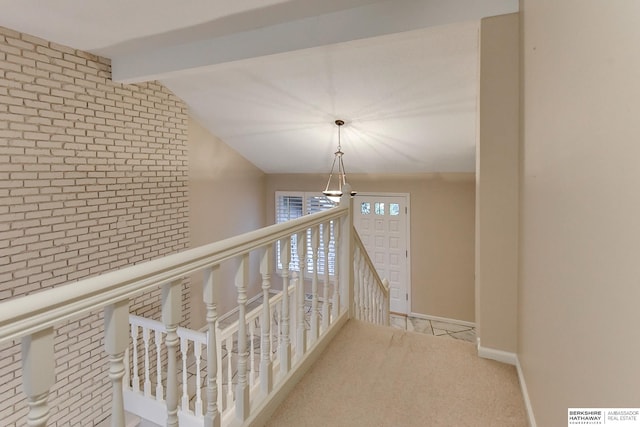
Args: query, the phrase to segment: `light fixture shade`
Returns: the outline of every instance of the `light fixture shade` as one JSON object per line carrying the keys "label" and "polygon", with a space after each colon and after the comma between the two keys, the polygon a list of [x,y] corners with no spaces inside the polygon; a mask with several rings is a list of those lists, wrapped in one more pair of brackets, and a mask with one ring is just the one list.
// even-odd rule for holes
{"label": "light fixture shade", "polygon": [[[338,127],[338,145],[337,150],[334,154],[334,158],[328,180],[325,189],[323,193],[327,198],[335,203],[338,203],[343,194],[343,188],[346,184],[346,174],[343,161],[343,156],[344,154],[341,149],[341,138],[340,129],[343,124],[344,126],[344,121],[340,120],[336,120],[335,123]],[[354,191],[350,191],[352,197],[358,194]],[[336,168],[337,163],[337,172],[334,172]],[[334,180],[334,175],[336,176]]]}
{"label": "light fixture shade", "polygon": [[330,200],[335,203],[339,203],[342,195],[342,192],[334,191],[335,192],[330,191],[326,191],[322,193]]}

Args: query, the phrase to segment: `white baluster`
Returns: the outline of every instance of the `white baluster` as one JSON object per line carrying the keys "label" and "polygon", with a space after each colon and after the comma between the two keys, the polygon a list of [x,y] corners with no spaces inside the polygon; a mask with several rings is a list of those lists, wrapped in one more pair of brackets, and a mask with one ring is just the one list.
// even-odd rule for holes
{"label": "white baluster", "polygon": [[299,279],[299,275],[297,271],[292,271],[290,274],[290,285],[293,286],[294,290],[293,294],[291,295],[290,314],[290,323],[291,327],[296,333],[296,338],[292,340],[292,351],[297,358],[299,356],[298,351],[297,325],[298,325],[298,301],[299,297],[298,286],[300,282]]}
{"label": "white baluster", "polygon": [[390,308],[389,303],[390,305],[389,296],[389,282],[387,278],[383,279],[383,284],[385,288],[385,291],[383,301],[383,309],[384,325],[389,325],[390,323]]}
{"label": "white baluster", "polygon": [[384,295],[382,290],[381,287],[378,291],[379,318],[378,321],[379,324],[384,325]]}
{"label": "white baluster", "polygon": [[122,380],[125,372],[123,360],[125,351],[129,343],[129,323],[128,319],[129,313],[129,301],[125,300],[106,306],[104,310],[105,338],[105,349],[109,357],[109,377],[112,383],[112,396],[111,425],[114,427],[124,427],[124,409],[123,386]]}
{"label": "white baluster", "polygon": [[288,291],[289,287],[289,268],[291,253],[291,237],[286,237],[280,241],[280,257],[282,264],[282,290],[283,294],[282,301],[282,311],[281,328],[280,349],[279,353],[280,359],[280,372],[283,377],[288,373],[291,367],[291,350],[289,324],[289,295]]}
{"label": "white baluster", "polygon": [[273,263],[273,257],[272,246],[268,246],[264,248],[261,260],[260,271],[262,278],[262,282],[263,300],[262,305],[261,334],[261,353],[260,376],[261,390],[266,395],[271,392],[273,386],[271,352],[272,345],[271,322],[271,314],[269,296],[270,286],[271,270]]}
{"label": "white baluster", "polygon": [[139,329],[138,325],[131,324],[131,329],[133,348],[133,358],[132,356],[133,374],[132,387],[135,392],[140,392],[139,364],[138,363],[138,347]]}
{"label": "white baluster", "polygon": [[319,230],[319,226],[312,227],[311,236],[311,256],[313,268],[312,281],[312,303],[310,323],[310,340],[312,343],[316,341],[319,335],[318,306],[318,267],[319,263],[318,260]]}
{"label": "white baluster", "polygon": [[226,404],[225,409],[229,408],[234,401],[232,380],[233,378],[232,355],[233,345],[233,339],[231,335],[226,339],[225,344],[227,351],[227,391]]}
{"label": "white baluster", "polygon": [[340,296],[340,264],[341,260],[340,255],[340,221],[332,221],[334,238],[334,251],[335,255],[334,264],[334,283],[332,307],[332,318],[336,320],[340,312],[340,303],[341,305]]}
{"label": "white baluster", "polygon": [[[364,291],[364,309],[365,307],[364,317],[366,321],[371,322],[370,312],[371,304],[370,298],[371,284],[371,271],[367,268],[364,272],[364,279],[363,283],[365,288]],[[364,258],[363,263],[364,265]]]}
{"label": "white baluster", "polygon": [[[361,254],[359,269],[360,275],[360,279],[359,283],[360,287],[359,292],[359,297],[360,301],[359,304],[361,309],[360,316],[361,320],[367,320],[365,315],[366,311],[365,301],[366,303],[365,293],[366,295],[366,272],[365,268],[364,255]],[[361,248],[361,252],[363,251]]]}
{"label": "white baluster", "polygon": [[369,306],[370,314],[369,312],[370,321],[373,323],[375,319],[374,318],[375,301],[374,296],[374,292],[377,285],[374,279],[373,272],[372,270],[369,270],[368,277],[369,275],[369,302],[370,308]]}
{"label": "white baluster", "polygon": [[323,275],[324,280],[323,287],[322,319],[322,330],[325,331],[328,329],[329,323],[329,263],[328,255],[329,233],[330,223],[324,223],[322,227],[321,246],[323,253],[324,264]]}
{"label": "white baluster", "polygon": [[383,312],[384,314],[383,303],[384,297],[383,293],[382,288],[378,287],[378,324],[383,325],[384,325],[384,321]]}
{"label": "white baluster", "polygon": [[360,253],[359,266],[359,273],[360,277],[358,283],[359,287],[358,292],[358,302],[360,309],[359,315],[359,319],[366,320],[365,313],[366,308],[365,307],[365,279],[364,260],[364,256]]}
{"label": "white baluster", "polygon": [[[290,333],[290,336],[294,342],[295,340],[295,334],[297,327],[296,328],[297,322],[297,305],[298,305],[296,297],[296,282],[290,283],[289,292],[289,303],[290,323],[289,321],[290,327],[290,331],[294,332],[292,337]],[[295,345],[292,341],[292,349]]]}
{"label": "white baluster", "polygon": [[156,389],[156,400],[161,401],[164,399],[164,389],[162,383],[162,364],[161,360],[162,340],[162,332],[155,329],[154,333],[156,350],[156,382],[157,380]]}
{"label": "white baluster", "polygon": [[53,328],[47,328],[22,338],[22,358],[23,380],[23,388],[27,398],[27,403],[29,410],[27,417],[27,425],[30,427],[42,427],[46,426],[50,414],[47,402],[50,388],[53,386],[55,379],[54,370],[55,364],[53,339],[54,333]]}
{"label": "white baluster", "polygon": [[368,272],[366,268],[366,264],[363,256],[362,263],[362,287],[361,291],[362,301],[362,305],[363,313],[362,311],[363,320],[368,321],[368,316],[367,297],[368,291],[367,280],[367,276]]}
{"label": "white baluster", "polygon": [[362,260],[362,267],[363,279],[362,284],[363,288],[362,290],[363,304],[362,302],[363,310],[363,319],[366,321],[370,321],[368,316],[369,312],[368,300],[369,292],[369,285],[368,281],[369,271],[365,260],[363,255]]}
{"label": "white baluster", "polygon": [[223,374],[223,346],[223,341],[220,337],[220,330],[218,325],[216,325],[216,335],[217,337],[216,346],[218,350],[217,355],[217,380],[218,388],[217,386],[218,396],[217,406],[218,408],[218,418],[220,420],[221,414],[225,407],[222,403],[226,404],[225,400],[226,398],[224,393]]}
{"label": "white baluster", "polygon": [[251,388],[254,384],[255,379],[255,348],[254,344],[255,330],[255,321],[251,321],[249,324],[249,338],[250,336],[249,345],[249,362],[250,366],[248,376],[249,374],[249,385]]}
{"label": "white baluster", "polygon": [[372,282],[371,298],[372,304],[371,313],[372,319],[372,323],[378,324],[378,292],[377,294],[378,285],[374,278]]}
{"label": "white baluster", "polygon": [[151,391],[150,368],[150,332],[148,328],[142,327],[143,340],[144,348],[144,394],[147,398],[151,396]]}
{"label": "white baluster", "polygon": [[166,387],[167,423],[167,427],[178,427],[178,390],[177,351],[179,344],[179,339],[177,333],[178,325],[181,319],[182,293],[182,283],[180,279],[167,284],[162,285],[162,318],[165,325],[166,331],[165,345],[167,350],[167,383]]}
{"label": "white baluster", "polygon": [[180,350],[182,362],[182,393],[181,406],[183,411],[189,411],[189,400],[187,383],[188,379],[187,364],[188,349],[189,339],[180,336]]}
{"label": "white baluster", "polygon": [[[201,365],[202,347],[200,342],[194,342],[194,352],[196,367],[196,398],[194,412],[199,418],[203,413],[202,390]],[[214,398],[213,402],[215,402],[215,394]]]}
{"label": "white baluster", "polygon": [[298,360],[303,357],[307,350],[307,333],[305,325],[305,288],[304,284],[305,272],[307,268],[307,255],[306,232],[301,232],[297,234],[297,248],[296,248],[299,261],[299,275],[296,284],[296,294],[297,316],[296,353]]}
{"label": "white baluster", "polygon": [[382,289],[380,289],[379,292],[379,324],[384,325],[385,325],[384,308],[384,293]]}
{"label": "white baluster", "polygon": [[236,274],[235,283],[238,294],[237,302],[239,311],[238,316],[238,369],[238,381],[236,391],[236,416],[239,420],[243,421],[247,419],[249,415],[249,388],[247,382],[247,359],[248,355],[246,325],[246,288],[248,284],[249,262],[249,255],[245,254],[242,258]]}
{"label": "white baluster", "polygon": [[290,338],[292,350],[292,354],[296,354],[295,351],[297,339],[296,337],[296,333],[298,321],[297,310],[297,286],[298,272],[293,270],[290,274],[291,279],[289,288],[289,316],[290,334]]}
{"label": "white baluster", "polygon": [[[215,266],[206,269],[204,273],[203,295],[203,299],[206,309],[207,335],[207,408],[204,420],[205,427],[220,427],[219,403],[218,396],[219,387],[217,383],[221,370],[220,355],[217,347],[218,343],[216,335],[217,323],[217,311],[215,293],[215,285],[219,272],[219,266]],[[201,370],[198,367],[198,376]],[[198,381],[198,391],[200,386]],[[228,358],[232,357],[229,353]],[[202,412],[195,412],[198,414]]]}
{"label": "white baluster", "polygon": [[374,322],[377,324],[381,324],[380,319],[380,292],[379,287],[377,284],[374,291],[374,298],[375,304],[374,315],[375,313]]}
{"label": "white baluster", "polygon": [[360,319],[360,304],[359,295],[361,275],[360,274],[360,249],[357,245],[354,250],[354,259],[353,268],[355,269],[354,280],[355,280],[354,287],[354,295],[353,293],[354,301],[354,310],[356,319]]}
{"label": "white baluster", "polygon": [[279,351],[280,347],[279,343],[279,339],[281,336],[281,313],[280,306],[281,305],[277,304],[272,308],[274,312],[273,317],[273,328],[274,332],[271,337],[272,358],[272,362],[275,360],[280,360]]}

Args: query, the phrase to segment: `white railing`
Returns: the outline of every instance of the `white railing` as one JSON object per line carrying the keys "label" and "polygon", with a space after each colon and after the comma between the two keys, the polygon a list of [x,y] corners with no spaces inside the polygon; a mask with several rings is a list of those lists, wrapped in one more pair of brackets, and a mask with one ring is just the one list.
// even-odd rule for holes
{"label": "white railing", "polygon": [[[21,338],[22,348],[23,386],[29,408],[26,422],[30,426],[45,426],[49,417],[48,397],[55,380],[54,328],[64,321],[84,315],[96,309],[104,309],[105,350],[109,359],[109,376],[112,386],[111,420],[113,426],[124,426],[124,392],[128,393],[127,406],[132,395],[155,403],[163,418],[159,424],[171,426],[193,422],[206,426],[248,425],[269,415],[346,321],[371,300],[354,301],[354,281],[355,253],[350,200],[344,197],[339,207],[120,270],[0,303],[0,343]],[[332,229],[336,255],[334,276],[330,277],[325,268],[321,287],[318,269],[314,269],[311,286],[309,328],[305,314],[306,294],[304,288],[304,262],[300,273],[289,271],[292,240],[302,242],[310,229],[311,236],[319,236],[321,230]],[[203,302],[206,309],[206,334],[189,332],[178,327],[182,314],[182,279],[198,271],[204,275]],[[235,278],[238,319],[232,332],[217,329],[218,319],[216,297],[220,268],[227,261],[238,265]],[[134,320],[135,327],[130,338],[129,300],[156,287],[162,288],[162,325]],[[247,312],[247,292],[249,273],[249,259],[252,254],[260,256],[263,302],[257,311]],[[271,298],[271,282],[276,246],[282,263],[282,289],[299,289],[293,293],[281,291],[275,299]],[[310,257],[315,263],[319,252],[323,250],[326,259],[327,237],[314,238],[310,253],[304,244],[296,248],[301,260]],[[187,362],[192,350],[197,372],[204,370],[207,374],[195,375],[195,398],[178,385],[189,383]],[[261,358],[257,364],[254,345],[248,346],[248,338],[253,343],[259,318]],[[225,369],[221,353],[235,348],[235,362],[229,357]],[[221,387],[226,371],[228,388]],[[276,312],[277,325],[271,320]],[[129,349],[131,340],[137,344]]]}
{"label": "white railing", "polygon": [[[124,388],[124,405],[126,410],[158,424],[164,424],[167,418],[165,395],[167,381],[163,376],[166,372],[163,368],[166,364],[166,355],[162,343],[166,341],[167,330],[163,323],[153,320],[136,316],[130,314],[129,319],[132,339],[124,360],[125,367]],[[203,375],[203,350],[206,351],[207,337],[206,333],[179,327],[176,332],[179,340],[181,367],[178,372],[181,395],[178,417],[181,425],[194,424],[194,414],[203,414],[203,389],[197,385],[202,383]],[[196,366],[193,372],[195,379],[191,383],[196,387],[193,402],[188,393],[190,388],[188,378],[190,374],[187,365],[188,361]],[[142,396],[153,401],[141,399]],[[201,419],[198,424],[202,426]]]}
{"label": "white railing", "polygon": [[382,325],[390,325],[390,314],[389,310],[390,296],[389,283],[387,279],[381,279],[376,270],[373,263],[362,242],[357,232],[354,232],[354,318]]}
{"label": "white railing", "polygon": [[[160,374],[165,371],[159,346],[166,331],[163,323],[132,315],[130,315],[131,339],[129,357],[125,357],[127,377],[125,377],[125,410],[158,424],[163,424],[166,419],[166,410],[163,385],[167,382]],[[264,327],[264,307],[260,305],[247,314],[245,319],[248,326],[249,358],[247,375],[251,396],[260,390],[266,391],[279,370],[278,340],[282,333],[282,292],[278,292],[269,298],[270,320],[268,327]],[[208,340],[207,333],[179,327],[177,332],[180,339],[180,368],[178,374],[181,397],[177,415],[181,426],[202,426],[204,421],[203,402],[206,398],[206,385],[203,380],[206,376],[206,347]],[[225,327],[216,324],[217,370],[217,404],[223,425],[228,425],[234,414],[236,381],[238,372],[236,364],[239,323],[236,319]],[[301,289],[295,280],[293,285],[289,287],[290,312],[295,314],[296,293]],[[296,346],[292,344],[292,353],[296,354]],[[296,325],[295,316],[291,316],[292,324]]]}

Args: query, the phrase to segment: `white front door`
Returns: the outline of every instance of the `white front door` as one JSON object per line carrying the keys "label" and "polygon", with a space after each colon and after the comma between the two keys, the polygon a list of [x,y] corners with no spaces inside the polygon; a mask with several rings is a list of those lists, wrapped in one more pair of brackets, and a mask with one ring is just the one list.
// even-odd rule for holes
{"label": "white front door", "polygon": [[357,194],[354,200],[354,225],[364,244],[381,278],[387,278],[390,284],[390,307],[392,312],[403,314],[407,314],[409,310],[409,297],[410,281],[408,251],[408,228],[409,224],[408,215],[408,195]]}

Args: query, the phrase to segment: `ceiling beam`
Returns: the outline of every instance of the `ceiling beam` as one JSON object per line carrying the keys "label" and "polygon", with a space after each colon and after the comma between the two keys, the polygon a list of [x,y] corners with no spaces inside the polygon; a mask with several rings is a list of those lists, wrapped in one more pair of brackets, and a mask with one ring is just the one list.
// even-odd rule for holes
{"label": "ceiling beam", "polygon": [[474,20],[518,11],[518,0],[384,0],[342,10],[241,32],[172,45],[163,40],[164,46],[112,56],[112,77],[115,82],[132,83],[169,78],[186,73],[204,71],[208,68],[225,63],[310,48],[459,22]]}

